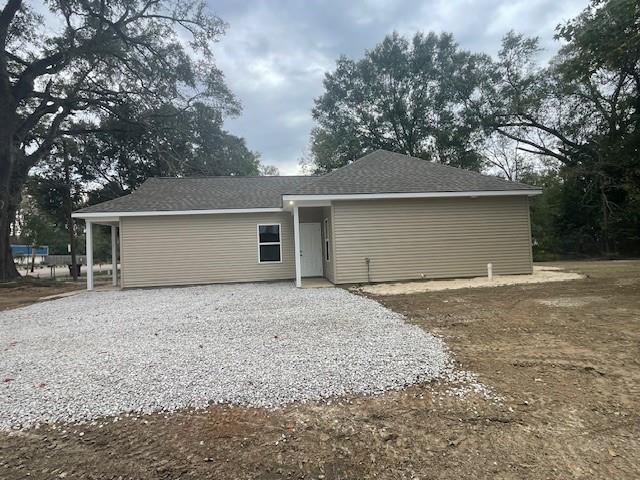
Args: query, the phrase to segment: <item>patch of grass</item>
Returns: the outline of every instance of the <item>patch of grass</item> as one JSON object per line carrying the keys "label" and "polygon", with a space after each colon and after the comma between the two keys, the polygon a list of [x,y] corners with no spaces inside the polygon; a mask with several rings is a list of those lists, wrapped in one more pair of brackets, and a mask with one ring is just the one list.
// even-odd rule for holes
{"label": "patch of grass", "polygon": [[0,289],[9,289],[27,287],[55,287],[60,286],[68,282],[63,280],[49,279],[44,279],[26,276],[13,281],[9,282],[0,283]]}

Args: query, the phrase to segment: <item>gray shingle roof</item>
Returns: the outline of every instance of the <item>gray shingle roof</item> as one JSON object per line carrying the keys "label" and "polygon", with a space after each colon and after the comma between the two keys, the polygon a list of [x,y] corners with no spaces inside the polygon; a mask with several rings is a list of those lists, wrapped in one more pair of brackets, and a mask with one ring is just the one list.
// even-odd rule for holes
{"label": "gray shingle roof", "polygon": [[226,209],[280,208],[282,204],[282,193],[293,191],[316,179],[314,177],[296,176],[287,176],[235,177],[225,177],[150,178],[138,189],[132,193],[122,197],[81,209],[77,213],[103,213],[145,211],[164,211]]}
{"label": "gray shingle roof", "polygon": [[316,195],[349,194],[448,192],[527,190],[538,190],[535,187],[473,172],[443,165],[404,155],[378,150],[347,166],[320,177],[297,176],[150,178],[136,191],[128,195],[82,209],[75,213],[102,213],[148,211],[166,211],[228,209],[277,208],[282,207],[282,194],[311,194]]}
{"label": "gray shingle roof", "polygon": [[381,150],[377,150],[344,167],[318,178],[315,182],[300,186],[296,194],[361,194],[394,193],[491,191],[524,190],[538,190],[535,187],[436,163],[413,157]]}

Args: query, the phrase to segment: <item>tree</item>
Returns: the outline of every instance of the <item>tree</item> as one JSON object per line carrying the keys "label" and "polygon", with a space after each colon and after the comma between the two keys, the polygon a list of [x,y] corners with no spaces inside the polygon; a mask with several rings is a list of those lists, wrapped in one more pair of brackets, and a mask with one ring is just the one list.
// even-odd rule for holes
{"label": "tree", "polygon": [[77,281],[77,228],[72,216],[73,211],[80,207],[84,201],[82,179],[78,172],[76,144],[65,137],[56,142],[51,153],[39,166],[37,174],[30,178],[28,191],[40,209],[47,214],[48,223],[53,224],[54,230],[66,232],[71,260],[71,270],[73,279]]}
{"label": "tree", "polygon": [[[536,66],[537,41],[511,33],[504,39],[496,69],[499,81],[493,84],[483,99],[490,111],[482,114],[492,130],[519,143],[521,151],[554,159],[561,167],[560,172],[566,187],[565,207],[570,214],[566,216],[565,233],[570,236],[570,228],[575,229],[576,237],[590,236],[606,256],[614,252],[624,243],[637,246],[639,236],[637,203],[640,181],[640,65],[640,8],[634,0],[593,0],[581,15],[558,28],[557,37],[566,42],[549,66],[543,69]],[[591,249],[587,242],[580,240],[585,249]]]}
{"label": "tree", "polygon": [[278,176],[281,174],[280,173],[278,168],[272,165],[261,165],[259,170],[259,174],[265,176]]}
{"label": "tree", "polygon": [[[132,113],[133,108],[125,107],[128,111],[119,117],[109,116],[101,119],[99,131],[78,140],[77,161],[84,180],[100,186],[91,192],[89,203],[107,200],[120,196],[138,187],[149,177],[162,176],[258,175],[265,167],[260,162],[258,154],[248,149],[243,139],[230,134],[222,128],[222,119],[214,108],[197,102],[188,110],[179,110],[171,105],[164,105],[159,109]],[[131,117],[136,119],[135,124],[131,125]]]}
{"label": "tree", "polygon": [[[9,248],[9,232],[29,171],[46,157],[60,136],[88,134],[100,129],[99,118],[104,114],[120,116],[120,105],[134,105],[142,110],[150,110],[169,103],[179,109],[189,110],[195,102],[206,103],[222,115],[238,113],[239,105],[224,83],[223,75],[215,65],[209,45],[224,33],[225,25],[218,17],[207,13],[204,3],[160,0],[51,0],[48,4],[52,15],[62,23],[59,31],[53,34],[42,26],[43,21],[19,0],[8,0],[0,14],[0,282],[18,277]],[[81,120],[86,124],[80,129],[72,128],[71,120]],[[192,53],[187,53],[187,44]]]}
{"label": "tree", "polygon": [[67,237],[66,232],[57,225],[52,219],[47,211],[41,209],[34,195],[31,195],[31,182],[22,199],[18,214],[20,226],[19,227],[18,236],[14,237],[14,241],[19,244],[42,246],[48,246],[51,253],[62,252],[66,253],[67,243]]}
{"label": "tree", "polygon": [[520,150],[518,142],[509,139],[501,135],[494,134],[487,138],[483,146],[482,154],[486,167],[492,172],[511,181],[520,182],[522,178],[534,170],[534,163],[530,156]]}
{"label": "tree", "polygon": [[482,137],[480,125],[468,111],[467,104],[478,95],[479,87],[488,70],[489,58],[460,50],[450,34],[416,34],[411,42],[396,33],[388,36],[358,62],[342,56],[337,62],[336,71],[327,74],[324,81],[325,93],[316,100],[313,115],[319,125],[312,131],[311,148],[317,172],[326,172],[344,165],[371,150],[381,148],[478,171],[482,166],[482,159],[476,148]]}

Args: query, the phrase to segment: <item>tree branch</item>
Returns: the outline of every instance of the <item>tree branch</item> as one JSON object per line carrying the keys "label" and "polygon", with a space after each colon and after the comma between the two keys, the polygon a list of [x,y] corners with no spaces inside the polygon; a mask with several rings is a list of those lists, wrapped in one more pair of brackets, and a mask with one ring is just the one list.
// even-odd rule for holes
{"label": "tree branch", "polygon": [[9,59],[26,67],[30,65],[30,63],[25,60],[24,60],[16,55],[12,54],[12,53],[5,50],[4,53]]}
{"label": "tree branch", "polygon": [[108,128],[100,127],[95,128],[77,128],[61,129],[58,131],[59,135],[65,135],[69,136],[80,135],[85,135],[115,133],[126,133],[131,130],[123,127],[112,127]]}
{"label": "tree branch", "polygon": [[68,62],[65,58],[69,52],[73,53],[73,49],[66,52],[57,52],[47,57],[37,60],[30,64],[25,69],[19,77],[12,89],[15,100],[18,102],[26,98],[32,93],[35,79],[40,76],[47,74],[51,74],[59,72]]}
{"label": "tree branch", "polygon": [[[537,144],[527,139],[514,135],[499,128],[495,130],[500,134],[506,137],[519,142],[523,143],[532,147],[538,149],[538,151],[530,151],[528,153],[534,153],[540,155],[545,155],[553,157],[559,160],[565,164],[570,165],[574,163],[571,159],[546,147]],[[518,148],[524,151],[529,151],[527,150],[525,150],[521,147]]]}
{"label": "tree branch", "polygon": [[10,25],[19,9],[21,5],[21,0],[9,0],[0,14],[0,47],[4,52],[6,45],[6,41]]}
{"label": "tree branch", "polygon": [[62,100],[51,97],[49,93],[51,88],[52,82],[50,81],[41,96],[42,99],[40,103],[18,126],[14,134],[14,138],[20,142],[22,142],[29,131],[36,126],[42,117],[49,114],[55,113],[62,104]]}
{"label": "tree branch", "polygon": [[64,107],[60,113],[56,114],[47,131],[47,133],[42,143],[30,154],[24,157],[26,161],[25,163],[29,168],[37,163],[51,148],[57,136],[59,128],[62,123],[70,112],[69,107]]}

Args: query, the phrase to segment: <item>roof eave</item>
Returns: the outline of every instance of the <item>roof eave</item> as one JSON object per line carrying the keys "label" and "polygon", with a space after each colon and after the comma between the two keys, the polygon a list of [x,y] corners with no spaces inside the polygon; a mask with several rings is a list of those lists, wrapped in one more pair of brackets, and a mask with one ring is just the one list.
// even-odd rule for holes
{"label": "roof eave", "polygon": [[316,200],[370,200],[383,199],[406,198],[429,198],[476,197],[511,196],[532,196],[541,194],[543,190],[537,189],[520,189],[516,190],[492,191],[485,190],[481,191],[439,192],[402,192],[380,193],[359,193],[337,194],[283,194],[283,202],[291,201]]}
{"label": "roof eave", "polygon": [[225,209],[213,209],[181,210],[132,211],[124,211],[86,212],[79,211],[72,214],[72,218],[84,219],[86,220],[110,218],[132,217],[151,216],[165,216],[188,215],[218,214],[243,213],[274,213],[284,211],[279,207],[267,207],[265,208],[251,208],[241,209],[237,208]]}

